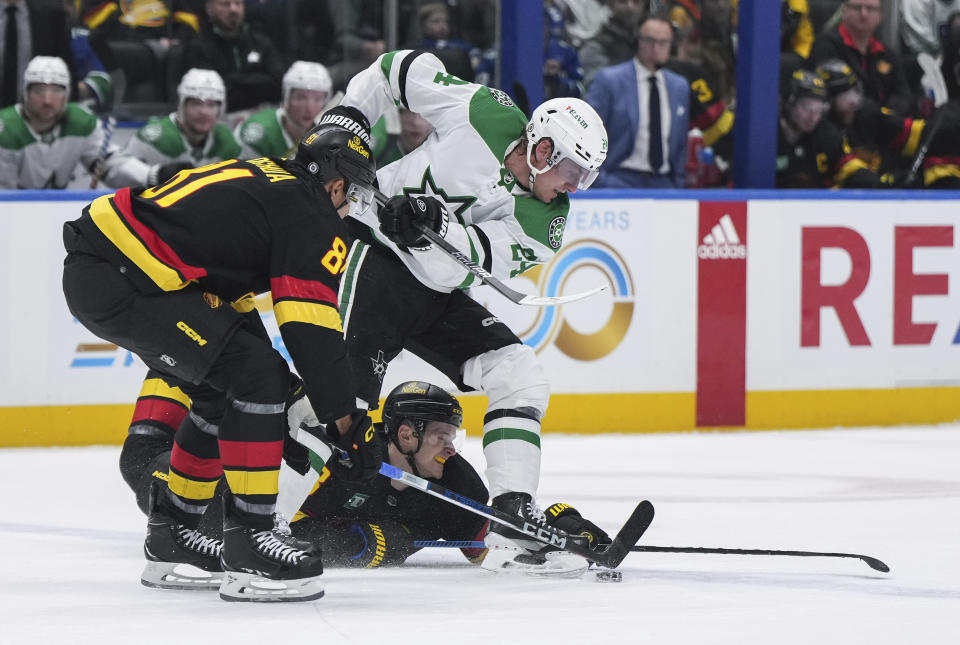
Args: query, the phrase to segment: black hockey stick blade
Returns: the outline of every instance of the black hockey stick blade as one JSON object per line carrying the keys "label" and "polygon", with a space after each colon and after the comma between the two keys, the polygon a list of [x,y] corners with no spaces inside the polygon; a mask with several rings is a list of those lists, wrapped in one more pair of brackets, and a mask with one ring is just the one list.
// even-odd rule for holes
{"label": "black hockey stick blade", "polygon": [[588,556],[589,559],[602,566],[613,569],[621,563],[628,553],[635,549],[642,548],[635,546],[653,521],[655,512],[651,502],[644,500],[639,503],[611,543],[601,552],[596,552]]}
{"label": "black hockey stick blade", "polygon": [[861,560],[874,570],[886,573],[890,571],[889,567],[879,559],[861,554],[786,550],[751,549],[694,547],[643,546],[630,546],[630,552],[655,552],[688,553],[751,555],[791,556],[806,557],[826,557],[855,558]]}

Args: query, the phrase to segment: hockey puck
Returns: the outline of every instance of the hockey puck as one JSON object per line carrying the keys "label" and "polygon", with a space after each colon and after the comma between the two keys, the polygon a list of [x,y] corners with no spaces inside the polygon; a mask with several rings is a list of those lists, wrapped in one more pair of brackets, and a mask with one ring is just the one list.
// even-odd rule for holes
{"label": "hockey puck", "polygon": [[601,582],[622,582],[622,574],[620,571],[612,570],[600,570],[596,572],[595,577],[596,581]]}

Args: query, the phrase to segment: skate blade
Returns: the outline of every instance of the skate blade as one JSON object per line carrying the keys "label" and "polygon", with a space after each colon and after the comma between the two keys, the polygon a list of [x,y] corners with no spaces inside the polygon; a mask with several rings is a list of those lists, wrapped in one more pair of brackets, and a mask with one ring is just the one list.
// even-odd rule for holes
{"label": "skate blade", "polygon": [[523,575],[535,577],[554,578],[579,578],[586,572],[589,566],[587,560],[577,555],[561,551],[548,552],[544,554],[545,561],[541,563],[524,562],[516,559],[517,555],[524,555],[523,551],[504,548],[490,548],[481,564],[483,570],[501,574]]}
{"label": "skate blade", "polygon": [[184,590],[218,590],[222,584],[224,576],[222,572],[208,572],[188,564],[147,561],[141,576],[141,583],[149,588]]}
{"label": "skate blade", "polygon": [[316,577],[288,580],[272,580],[254,574],[230,571],[226,572],[222,584],[219,589],[221,599],[231,602],[288,602],[309,601],[321,598],[325,593],[320,579]]}

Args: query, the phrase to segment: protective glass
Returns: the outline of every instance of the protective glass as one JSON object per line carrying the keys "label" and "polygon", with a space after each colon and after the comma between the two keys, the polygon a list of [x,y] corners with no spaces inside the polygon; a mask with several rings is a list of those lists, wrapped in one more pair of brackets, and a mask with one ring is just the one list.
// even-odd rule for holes
{"label": "protective glass", "polygon": [[576,186],[578,190],[585,190],[591,185],[598,175],[598,171],[591,171],[584,168],[569,158],[565,157],[555,164],[559,177],[566,183]]}

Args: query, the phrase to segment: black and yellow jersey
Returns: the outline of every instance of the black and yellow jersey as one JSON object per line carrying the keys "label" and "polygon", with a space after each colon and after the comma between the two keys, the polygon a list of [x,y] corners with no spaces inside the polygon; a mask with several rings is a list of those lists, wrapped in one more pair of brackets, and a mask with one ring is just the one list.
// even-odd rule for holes
{"label": "black and yellow jersey", "polygon": [[271,292],[276,319],[285,344],[322,421],[344,415],[355,407],[338,310],[337,292],[348,251],[348,232],[325,190],[290,161],[262,158],[246,161],[230,160],[180,172],[162,185],[135,192],[128,188],[100,197],[85,208],[80,219],[65,225],[76,229],[103,259],[118,267],[141,292],[162,294],[195,285],[203,289],[211,306],[233,302],[250,293]]}
{"label": "black and yellow jersey", "polygon": [[783,125],[779,128],[776,164],[776,188],[798,188],[855,187],[870,188],[879,186],[879,178],[861,159],[857,158],[841,132],[829,121],[822,119],[811,133],[802,135],[796,142],[790,143],[784,136]]}

